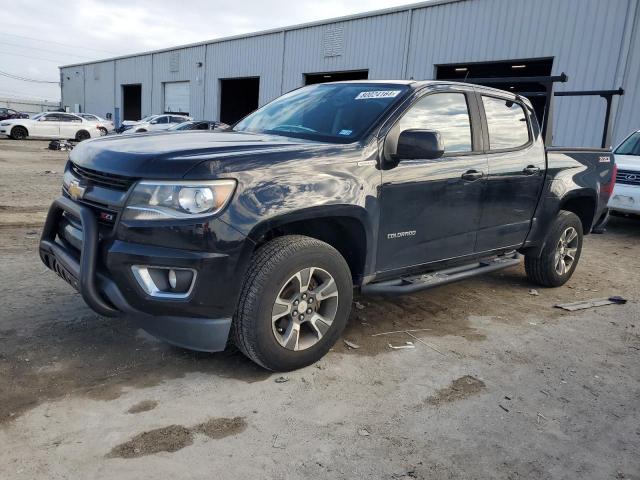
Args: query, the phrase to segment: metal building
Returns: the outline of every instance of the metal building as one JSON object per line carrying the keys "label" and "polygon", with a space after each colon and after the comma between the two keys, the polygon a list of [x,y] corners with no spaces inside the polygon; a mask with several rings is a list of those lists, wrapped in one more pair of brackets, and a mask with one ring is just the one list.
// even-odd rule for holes
{"label": "metal building", "polygon": [[[105,116],[107,112],[121,119],[137,119],[150,114],[168,112],[188,113],[191,117],[232,122],[283,93],[309,83],[342,79],[434,79],[502,77],[508,78],[568,74],[568,81],[555,87],[558,92],[581,91],[624,90],[624,95],[611,97],[613,139],[616,143],[632,130],[640,128],[640,93],[637,87],[640,80],[640,0],[434,0],[422,3],[195,44],[99,61],[61,67],[62,106]],[[554,145],[600,146],[607,103],[604,98],[596,94],[588,96],[559,96],[555,102]],[[527,94],[544,109],[544,93],[539,84],[513,80],[498,87]]]}

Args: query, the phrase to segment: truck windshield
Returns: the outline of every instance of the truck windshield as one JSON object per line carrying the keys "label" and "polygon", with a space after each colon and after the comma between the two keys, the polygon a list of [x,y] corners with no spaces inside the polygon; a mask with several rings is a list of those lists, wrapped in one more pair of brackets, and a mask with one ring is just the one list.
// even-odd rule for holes
{"label": "truck windshield", "polygon": [[635,132],[626,139],[622,143],[615,151],[614,154],[640,156],[640,132]]}
{"label": "truck windshield", "polygon": [[333,143],[349,143],[355,141],[372,126],[374,122],[405,95],[408,90],[407,85],[347,83],[333,83],[308,86],[291,92],[282,96],[251,114],[236,124],[233,130],[238,131],[279,135]]}

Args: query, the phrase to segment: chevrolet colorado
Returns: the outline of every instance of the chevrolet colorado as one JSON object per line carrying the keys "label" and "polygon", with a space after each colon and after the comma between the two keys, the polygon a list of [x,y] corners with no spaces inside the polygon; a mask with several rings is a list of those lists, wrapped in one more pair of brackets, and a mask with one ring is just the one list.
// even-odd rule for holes
{"label": "chevrolet colorado", "polygon": [[518,264],[523,254],[527,276],[535,283],[550,287],[564,285],[577,267],[584,236],[603,219],[615,179],[613,154],[605,150],[546,148],[529,100],[508,92],[475,85],[438,81],[358,81],[313,85],[290,92],[250,114],[226,132],[192,131],[103,138],[80,143],[72,152],[64,173],[62,195],[52,204],[42,234],[39,251],[43,262],[78,290],[90,308],[104,316],[131,315],[145,330],[177,346],[204,351],[223,351],[229,339],[252,360],[269,369],[285,371],[308,365],[323,356],[340,336],[349,316],[354,288],[362,294],[392,295],[409,293]]}

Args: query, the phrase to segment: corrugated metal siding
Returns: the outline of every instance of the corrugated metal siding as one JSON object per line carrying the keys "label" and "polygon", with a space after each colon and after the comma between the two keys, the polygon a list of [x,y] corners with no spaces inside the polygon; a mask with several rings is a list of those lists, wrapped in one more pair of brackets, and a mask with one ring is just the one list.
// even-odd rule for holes
{"label": "corrugated metal siding", "polygon": [[[190,81],[190,115],[195,118],[204,118],[205,90],[205,46],[199,46],[190,48],[160,53],[153,55],[153,86],[152,113],[162,113],[164,109],[164,93],[163,82]],[[198,67],[198,62],[203,65]]]}
{"label": "corrugated metal siding", "polygon": [[85,104],[83,107],[83,111],[105,117],[107,113],[114,113],[115,98],[114,94],[115,70],[115,66],[114,62],[103,62],[85,66]]}
{"label": "corrugated metal siding", "polygon": [[152,110],[152,91],[153,87],[152,76],[152,55],[144,55],[123,59],[119,59],[115,61],[115,106],[119,107],[122,113],[122,85],[133,84],[141,84],[141,107],[142,117],[154,113],[161,113]]}
{"label": "corrugated metal siding", "polygon": [[[610,0],[606,2],[599,0],[474,0],[414,10],[408,68],[408,76],[418,79],[431,79],[434,75],[434,65],[440,64],[548,57],[554,57],[553,74],[567,73],[570,81],[559,86],[559,90],[611,89],[618,87],[614,81],[629,0]],[[555,144],[560,145],[597,145],[601,135],[604,117],[604,101],[600,98],[565,98],[557,98],[555,113]]]}
{"label": "corrugated metal siding", "polygon": [[264,104],[280,95],[281,90],[283,47],[283,33],[272,34],[211,44],[207,46],[206,69],[206,92],[205,117],[212,119],[218,119],[220,102],[219,79],[250,77],[260,77],[260,86],[259,105]]}
{"label": "corrugated metal siding", "polygon": [[303,74],[353,70],[369,69],[369,79],[395,79],[402,78],[405,55],[404,55],[409,24],[409,12],[395,13],[334,24],[343,28],[342,37],[342,54],[337,56],[324,56],[325,34],[329,26],[323,25],[286,32],[283,93],[305,84]]}
{"label": "corrugated metal siding", "polygon": [[[99,79],[95,78],[91,64],[63,68],[63,105],[80,104],[84,110],[96,110],[99,115],[109,112],[113,106],[121,106],[121,84],[142,83],[142,114],[159,113],[163,107],[163,82],[185,80],[191,81],[191,115],[215,119],[219,117],[219,79],[260,76],[260,105],[283,93],[303,85],[305,73],[315,73],[367,69],[371,79],[433,79],[436,64],[553,57],[553,73],[566,72],[571,80],[558,88],[567,90],[616,89],[623,80],[626,93],[616,104],[617,112],[614,136],[617,141],[632,129],[640,128],[640,95],[637,91],[640,75],[638,19],[634,22],[627,19],[638,10],[639,0],[462,0],[458,2],[423,7],[318,25],[295,27],[284,31],[228,40],[152,54],[147,54],[101,63]],[[565,98],[557,98],[555,114],[555,143],[559,145],[594,146],[599,144],[603,125],[605,102],[600,98]],[[113,70],[113,82],[109,84],[108,75]],[[204,62],[204,67],[197,67],[197,62]]]}
{"label": "corrugated metal siding", "polygon": [[614,128],[614,145],[616,145],[626,137],[630,132],[640,129],[640,92],[639,88],[640,82],[640,4],[635,11],[635,18],[634,27],[631,39],[628,60],[624,73],[623,87],[625,91],[625,95],[621,99],[618,109],[616,121]]}
{"label": "corrugated metal siding", "polygon": [[77,66],[73,67],[67,68],[61,70],[62,78],[62,107],[68,107],[72,110],[74,109],[74,105],[78,103],[84,111],[85,92],[84,87],[85,84],[84,73],[85,66]]}

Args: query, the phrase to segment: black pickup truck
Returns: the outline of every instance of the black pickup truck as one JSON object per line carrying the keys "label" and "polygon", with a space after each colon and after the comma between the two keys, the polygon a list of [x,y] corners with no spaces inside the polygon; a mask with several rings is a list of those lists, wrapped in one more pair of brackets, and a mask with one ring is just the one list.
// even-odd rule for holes
{"label": "black pickup truck", "polygon": [[144,329],[174,345],[202,351],[222,351],[229,340],[258,364],[272,370],[289,370],[308,365],[323,356],[338,339],[349,317],[354,289],[362,294],[391,295],[410,293],[518,264],[523,256],[527,275],[536,284],[552,287],[564,284],[572,275],[580,258],[583,236],[604,220],[615,177],[613,155],[607,150],[547,149],[530,103],[524,98],[501,90],[461,83],[429,81],[364,81],[314,85],[295,90],[262,107],[225,132],[192,131],[103,138],[83,142],[72,151],[64,173],[62,196],[54,201],[45,224],[39,250],[43,262],[76,288],[91,308],[104,316],[130,315]]}

